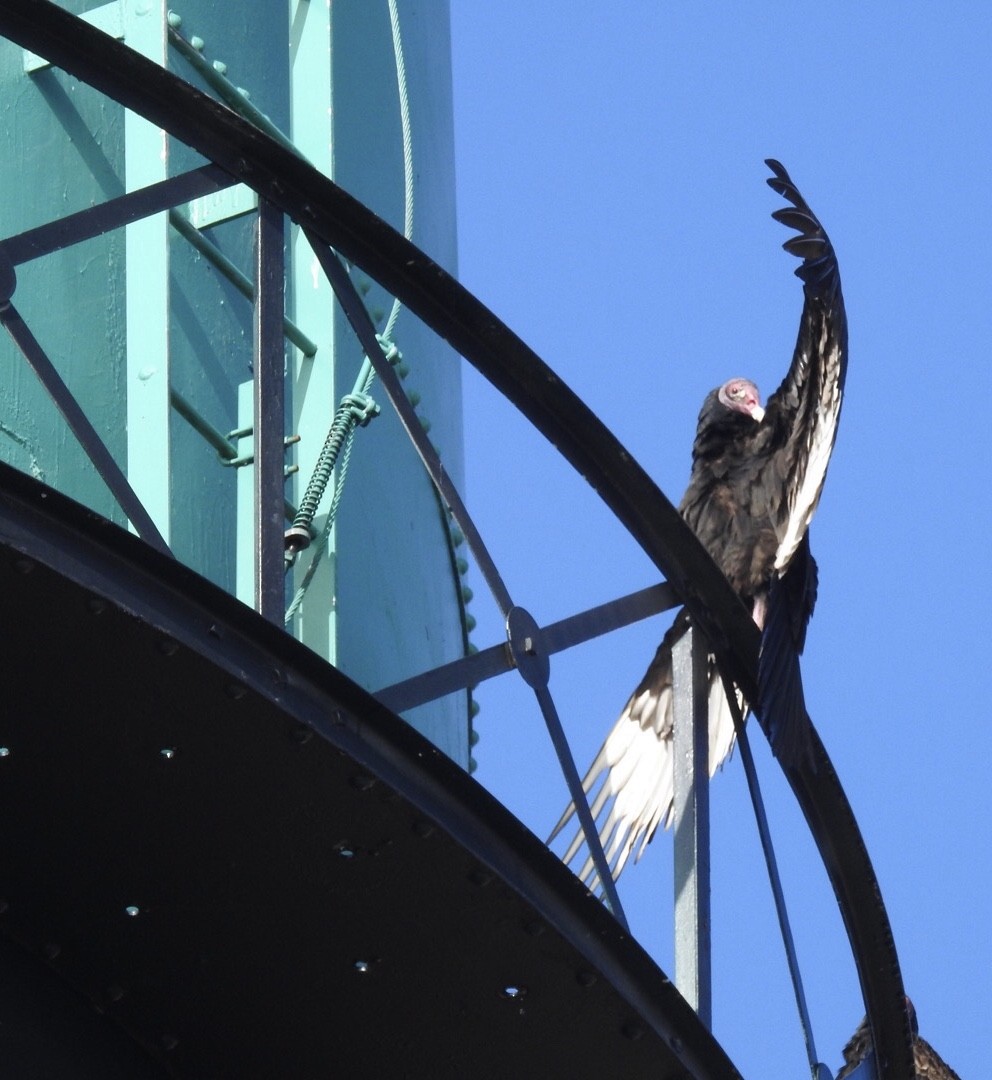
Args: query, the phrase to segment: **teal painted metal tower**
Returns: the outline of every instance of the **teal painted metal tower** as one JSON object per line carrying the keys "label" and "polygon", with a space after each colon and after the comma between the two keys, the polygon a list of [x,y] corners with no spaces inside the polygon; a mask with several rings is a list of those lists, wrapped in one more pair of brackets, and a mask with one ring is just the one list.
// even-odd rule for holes
{"label": "teal painted metal tower", "polygon": [[[253,313],[258,197],[237,185],[17,265],[17,308],[176,557],[249,604],[256,604],[254,423],[257,416]],[[456,260],[448,8],[445,3],[274,0],[234,6],[205,0],[113,0],[105,4],[68,0],[62,6],[290,141],[296,151],[453,272]],[[285,223],[284,409],[287,528],[308,491],[341,400],[361,421],[332,457],[334,469],[309,526],[310,544],[289,561],[285,585],[286,629],[371,691],[463,655],[467,644],[464,568],[449,520],[393,410],[365,377],[364,352],[341,312],[300,227]],[[4,41],[0,54],[0,86],[4,172],[0,233],[13,236],[159,183],[202,165],[199,156],[155,126],[42,60]],[[0,343],[0,457],[124,526],[128,518],[21,353],[5,338]],[[355,268],[351,275],[386,346],[400,354],[396,369],[449,474],[462,486],[461,381],[455,353]],[[461,693],[412,711],[407,718],[463,767],[469,765],[470,701]]]}

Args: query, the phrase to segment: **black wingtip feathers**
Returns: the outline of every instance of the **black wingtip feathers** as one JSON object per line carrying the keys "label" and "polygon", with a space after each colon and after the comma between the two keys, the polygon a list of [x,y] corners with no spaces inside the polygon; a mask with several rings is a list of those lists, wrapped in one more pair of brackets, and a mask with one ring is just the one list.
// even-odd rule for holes
{"label": "black wingtip feathers", "polygon": [[774,175],[765,179],[768,185],[792,205],[773,211],[771,217],[800,234],[785,241],[782,247],[789,253],[803,260],[794,273],[816,294],[835,287],[839,276],[834,252],[827,234],[784,167],[777,160],[769,158],[764,161]]}

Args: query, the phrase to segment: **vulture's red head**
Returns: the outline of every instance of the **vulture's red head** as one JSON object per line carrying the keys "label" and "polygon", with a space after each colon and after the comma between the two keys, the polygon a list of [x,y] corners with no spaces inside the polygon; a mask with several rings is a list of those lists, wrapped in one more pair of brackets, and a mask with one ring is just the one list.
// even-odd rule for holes
{"label": "vulture's red head", "polygon": [[750,380],[743,378],[733,378],[722,385],[717,392],[719,402],[729,409],[743,413],[753,418],[756,422],[760,422],[764,417],[765,411],[760,402],[760,393],[756,385]]}

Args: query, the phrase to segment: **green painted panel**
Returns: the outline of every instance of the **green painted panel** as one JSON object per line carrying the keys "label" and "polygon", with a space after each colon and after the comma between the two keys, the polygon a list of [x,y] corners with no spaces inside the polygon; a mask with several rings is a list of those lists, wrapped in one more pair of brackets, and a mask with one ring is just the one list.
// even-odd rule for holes
{"label": "green painted panel", "polygon": [[[214,431],[225,433],[245,424],[251,408],[252,303],[161,216],[128,232],[122,229],[20,268],[15,302],[168,537],[178,558],[242,597],[251,575],[251,470],[223,466],[215,449],[169,403],[178,393]],[[204,58],[224,65],[228,76],[314,163],[401,230],[404,216],[404,155],[388,0],[267,0],[241,5],[205,0],[174,0],[184,37],[201,39]],[[358,433],[331,550],[307,597],[303,620],[293,627],[307,643],[372,690],[462,655],[464,641],[459,575],[454,567],[449,529],[422,466],[380,391],[382,415]],[[28,61],[17,47],[0,41],[1,236],[10,235],[203,163],[191,150],[126,117],[125,110],[37,60]],[[455,270],[454,188],[447,4],[398,3],[415,158],[415,242]],[[301,467],[286,495],[300,498],[339,401],[352,387],[363,357],[296,227],[287,226],[287,308],[318,349],[312,358],[287,345],[287,430],[302,440],[286,457]],[[122,524],[124,519],[20,356],[0,340],[0,455]],[[405,380],[452,477],[462,484],[462,428],[459,360],[404,311],[392,332],[409,370]],[[165,45],[165,0],[118,0],[114,4],[66,3],[76,13],[89,12],[150,56],[166,57],[171,71],[203,87],[187,60]],[[249,278],[252,274],[254,214],[244,192],[211,200],[195,210],[210,242]],[[455,760],[468,764],[467,698],[463,694],[418,710],[409,718]],[[393,300],[355,271],[377,325],[384,328]],[[251,453],[251,437],[239,442],[238,453]],[[308,561],[305,555],[293,577],[294,587]]]}
{"label": "green painted panel", "polygon": [[[0,234],[9,235],[124,193],[122,110],[76,80],[48,66],[26,74],[22,49],[0,40],[0,190]],[[124,459],[126,444],[124,381],[125,362],[124,233],[114,233],[19,267],[15,304],[119,461]],[[0,336],[0,457],[122,523],[124,518],[28,366],[4,334]],[[79,12],[95,5],[74,4],[71,9]]]}
{"label": "green painted panel", "polygon": [[[358,434],[337,531],[338,666],[368,686],[384,685],[460,656],[463,648],[458,575],[453,571],[447,526],[425,472],[393,413],[387,412]],[[333,6],[333,115],[334,179],[400,230],[404,223],[404,157],[395,63],[387,4],[346,0]],[[414,241],[453,272],[455,263],[453,150],[447,4],[398,3],[414,157]],[[401,312],[392,336],[410,370],[405,380],[454,481],[463,485],[460,361],[418,321]],[[462,695],[418,709],[409,719],[456,760],[468,761],[467,701]],[[339,316],[337,362],[339,386],[353,378],[362,357],[359,348],[348,338]],[[381,331],[388,318],[393,299],[358,275],[374,320]]]}

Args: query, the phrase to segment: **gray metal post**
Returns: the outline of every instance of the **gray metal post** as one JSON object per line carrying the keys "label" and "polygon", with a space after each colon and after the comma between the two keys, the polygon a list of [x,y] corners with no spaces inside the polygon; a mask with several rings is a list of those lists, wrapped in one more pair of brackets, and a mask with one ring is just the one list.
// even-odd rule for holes
{"label": "gray metal post", "polygon": [[706,644],[697,630],[691,626],[673,648],[674,772],[675,950],[675,984],[708,1028],[712,1021],[712,997],[710,931],[710,890],[707,662]]}

